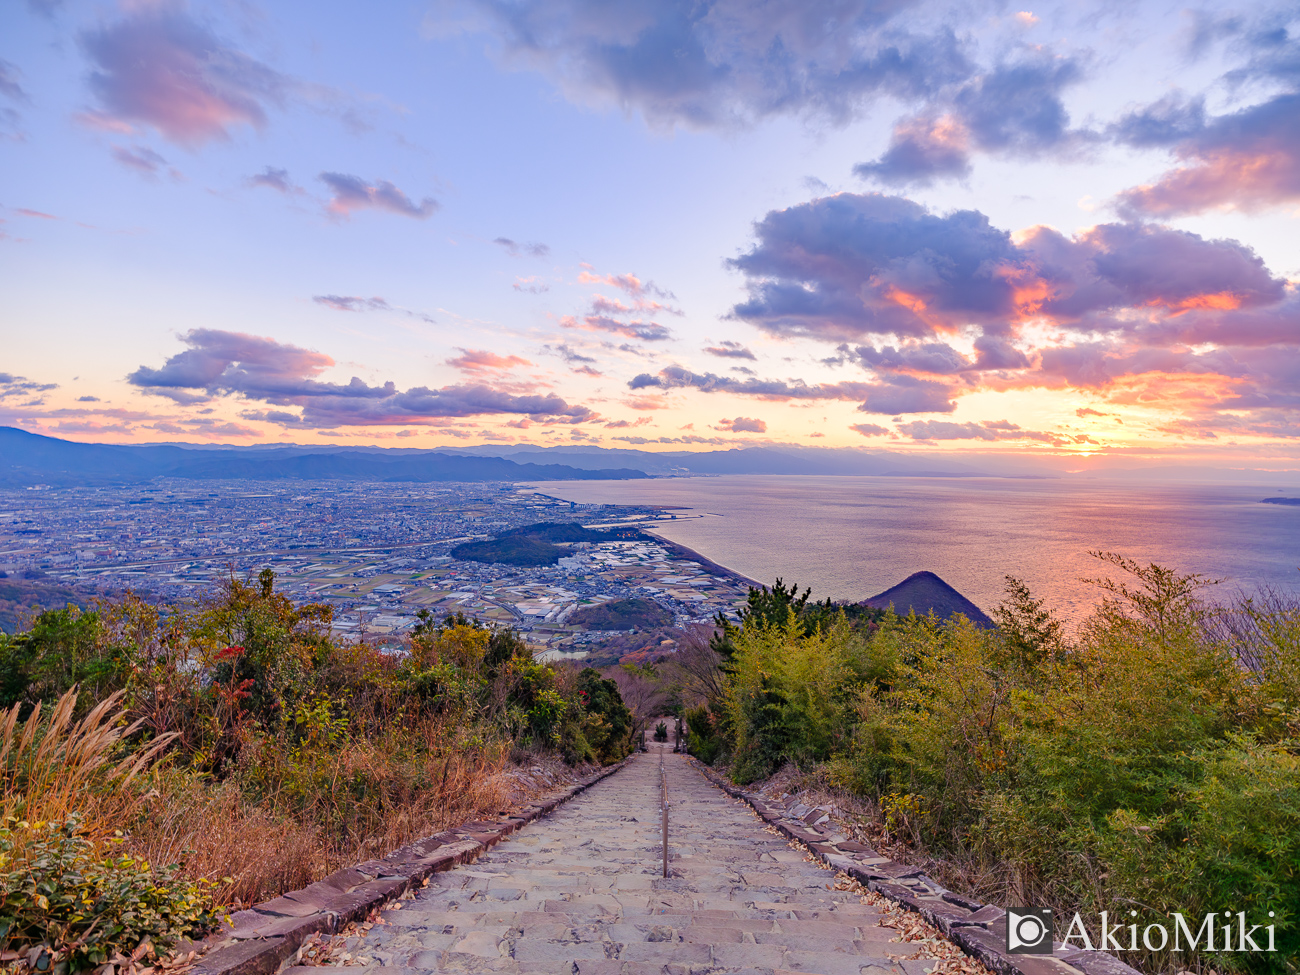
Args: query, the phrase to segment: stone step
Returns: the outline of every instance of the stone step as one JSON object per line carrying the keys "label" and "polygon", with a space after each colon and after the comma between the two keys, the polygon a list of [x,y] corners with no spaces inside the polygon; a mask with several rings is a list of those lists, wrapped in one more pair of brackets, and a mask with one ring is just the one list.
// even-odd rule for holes
{"label": "stone step", "polygon": [[851,893],[828,890],[834,876],[761,827],[753,813],[718,790],[681,759],[669,759],[671,877],[661,877],[658,760],[641,755],[619,773],[515,834],[469,865],[436,876],[414,901],[384,913],[386,923],[347,943],[353,957],[370,961],[349,975],[427,975],[434,972],[570,975],[687,975],[692,972],[821,975],[919,975],[934,962],[915,958],[920,946],[893,942],[896,932],[879,926],[880,914]]}

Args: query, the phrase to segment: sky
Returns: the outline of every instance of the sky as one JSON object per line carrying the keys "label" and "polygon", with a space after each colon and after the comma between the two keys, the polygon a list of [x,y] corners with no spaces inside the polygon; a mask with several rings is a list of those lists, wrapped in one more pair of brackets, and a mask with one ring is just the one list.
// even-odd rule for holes
{"label": "sky", "polygon": [[317,0],[7,0],[0,10],[0,423],[71,440],[100,442],[297,443],[426,447],[518,443],[703,450],[769,444],[1004,454],[1084,467],[1136,463],[1285,471],[1300,468],[1300,4],[1063,3],[1051,5],[840,0],[420,0],[362,5]]}

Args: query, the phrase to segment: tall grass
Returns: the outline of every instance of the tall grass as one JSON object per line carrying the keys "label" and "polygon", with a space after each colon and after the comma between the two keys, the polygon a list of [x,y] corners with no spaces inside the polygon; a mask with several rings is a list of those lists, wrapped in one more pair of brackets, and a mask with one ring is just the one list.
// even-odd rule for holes
{"label": "tall grass", "polygon": [[115,692],[97,704],[80,721],[74,718],[79,692],[75,686],[61,696],[47,714],[39,701],[24,720],[19,720],[23,705],[17,704],[0,714],[0,815],[33,822],[68,819],[73,813],[80,815],[86,833],[98,837],[108,835],[141,808],[145,797],[131,787],[141,772],[150,766],[175,738],[174,734],[162,735],[143,747],[128,751],[126,744],[142,722],[128,723],[123,705],[124,691]]}

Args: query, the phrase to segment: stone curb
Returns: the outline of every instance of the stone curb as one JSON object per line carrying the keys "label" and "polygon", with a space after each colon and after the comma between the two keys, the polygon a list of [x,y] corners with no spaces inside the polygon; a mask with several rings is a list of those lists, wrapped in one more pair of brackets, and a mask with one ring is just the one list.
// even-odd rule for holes
{"label": "stone curb", "polygon": [[351,922],[364,920],[372,910],[420,885],[431,875],[471,861],[521,827],[552,812],[556,807],[623,768],[629,759],[620,762],[585,777],[554,796],[528,804],[518,814],[493,822],[470,822],[401,847],[381,859],[371,860],[336,872],[303,889],[287,893],[231,915],[231,928],[224,928],[205,941],[206,953],[198,960],[189,975],[272,975],[298,952],[306,938],[315,933],[334,934]]}
{"label": "stone curb", "polygon": [[1085,951],[1054,943],[1052,955],[1010,954],[1006,947],[1006,911],[947,890],[919,869],[881,856],[869,846],[851,840],[842,833],[833,832],[829,809],[807,806],[792,799],[783,803],[740,789],[692,757],[694,766],[724,792],[749,804],[762,819],[790,839],[804,843],[826,866],[849,875],[868,889],[878,893],[921,915],[964,951],[1001,975],[1141,975],[1113,955],[1097,951]]}

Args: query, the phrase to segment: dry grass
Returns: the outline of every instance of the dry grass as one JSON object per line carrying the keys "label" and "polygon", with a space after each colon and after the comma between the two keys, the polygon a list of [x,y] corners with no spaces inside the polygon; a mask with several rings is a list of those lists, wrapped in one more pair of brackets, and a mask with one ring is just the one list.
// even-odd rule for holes
{"label": "dry grass", "polygon": [[223,905],[244,906],[305,886],[338,869],[385,854],[415,840],[474,819],[499,817],[521,802],[572,780],[573,772],[555,760],[529,756],[525,767],[510,764],[508,745],[459,742],[454,728],[433,725],[417,730],[423,744],[420,758],[400,757],[390,743],[361,739],[314,751],[296,765],[286,761],[283,748],[271,740],[249,751],[242,774],[274,783],[260,801],[250,801],[240,774],[221,784],[157,760],[175,736],[168,734],[122,757],[128,740],[141,725],[125,723],[121,692],[103,700],[79,721],[73,718],[78,693],[73,688],[51,708],[38,707],[23,721],[18,707],[0,713],[0,814],[34,822],[80,817],[87,837],[101,842],[120,829],[128,833],[127,850],[157,865],[181,863],[184,876],[219,881],[215,898]]}
{"label": "dry grass", "polygon": [[71,814],[79,813],[89,838],[102,840],[138,808],[143,798],[131,785],[140,773],[151,765],[175,735],[162,735],[146,747],[120,758],[124,743],[140,726],[139,722],[127,726],[123,712],[121,691],[101,701],[80,721],[72,720],[79,690],[74,687],[61,697],[46,717],[39,703],[24,722],[19,720],[21,704],[0,714],[0,814],[34,822],[67,819]]}
{"label": "dry grass", "polygon": [[305,808],[281,794],[256,805],[243,797],[235,784],[208,785],[174,771],[155,774],[151,799],[132,825],[128,848],[155,863],[183,862],[186,876],[218,880],[217,901],[227,906],[243,907],[307,885],[338,869],[384,855],[407,843],[468,821],[501,816],[525,800],[571,781],[575,773],[555,760],[534,761],[527,767],[508,766],[503,748],[474,751],[449,747],[426,758],[424,769],[412,769],[375,744],[362,741],[338,748],[323,776],[328,783],[366,781],[370,800],[355,803],[338,787],[313,795]]}

